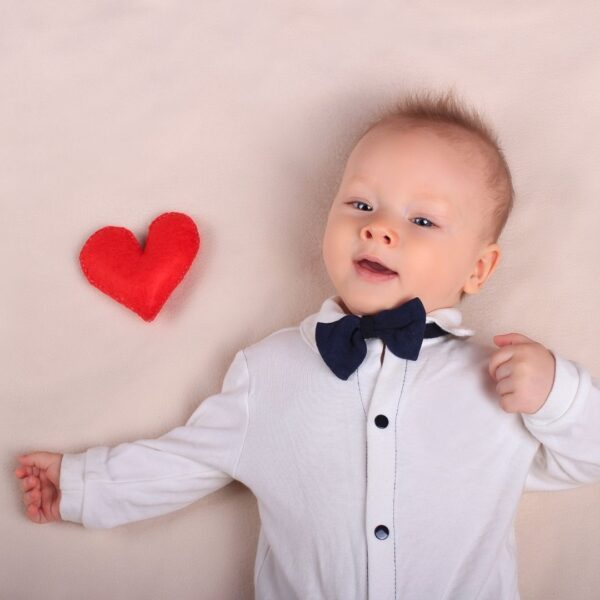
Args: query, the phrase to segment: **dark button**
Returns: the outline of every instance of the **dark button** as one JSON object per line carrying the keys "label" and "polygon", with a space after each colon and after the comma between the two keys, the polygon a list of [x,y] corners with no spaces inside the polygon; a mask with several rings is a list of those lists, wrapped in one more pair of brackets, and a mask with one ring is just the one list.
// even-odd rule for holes
{"label": "dark button", "polygon": [[387,527],[383,525],[378,525],[375,529],[374,531],[375,535],[378,539],[382,540],[387,538],[389,534],[389,531]]}
{"label": "dark button", "polygon": [[380,414],[376,416],[374,421],[375,421],[376,426],[380,428],[384,428],[387,427],[389,422],[387,417],[384,415]]}

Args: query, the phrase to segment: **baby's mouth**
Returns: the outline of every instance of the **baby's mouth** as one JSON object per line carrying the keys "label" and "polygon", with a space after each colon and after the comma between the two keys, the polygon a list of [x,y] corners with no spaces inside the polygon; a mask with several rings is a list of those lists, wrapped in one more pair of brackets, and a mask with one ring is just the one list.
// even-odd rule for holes
{"label": "baby's mouth", "polygon": [[380,264],[366,259],[363,259],[357,262],[357,264],[370,271],[376,273],[393,274],[397,274],[397,273]]}

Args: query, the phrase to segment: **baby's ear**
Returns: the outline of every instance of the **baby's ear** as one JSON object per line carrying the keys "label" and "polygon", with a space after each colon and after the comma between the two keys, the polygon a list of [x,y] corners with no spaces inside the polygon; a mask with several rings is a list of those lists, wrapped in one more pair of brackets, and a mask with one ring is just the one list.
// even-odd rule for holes
{"label": "baby's ear", "polygon": [[475,265],[474,270],[466,284],[464,289],[469,293],[479,293],[499,264],[501,255],[499,245],[494,243],[489,245],[480,255]]}
{"label": "baby's ear", "polygon": [[480,285],[478,280],[476,274],[472,274],[469,279],[469,280],[465,285],[461,293],[461,299],[466,295],[472,295],[476,294],[480,292]]}

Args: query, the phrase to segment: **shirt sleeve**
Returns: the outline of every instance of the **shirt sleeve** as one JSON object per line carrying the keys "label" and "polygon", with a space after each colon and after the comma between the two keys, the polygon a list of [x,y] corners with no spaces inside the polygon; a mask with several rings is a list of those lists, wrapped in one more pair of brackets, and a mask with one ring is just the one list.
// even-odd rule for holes
{"label": "shirt sleeve", "polygon": [[590,374],[581,364],[566,359],[553,351],[556,362],[554,382],[546,401],[539,410],[532,414],[521,413],[525,426],[541,443],[534,457],[526,478],[524,491],[557,491],[600,482],[600,380],[592,378]]}
{"label": "shirt sleeve", "polygon": [[63,454],[60,476],[61,498],[59,508],[62,519],[80,523],[87,528],[109,528],[175,511],[221,488],[233,480],[242,450],[249,419],[248,400],[250,380],[245,354],[241,349],[235,356],[224,378],[221,392],[204,399],[184,426],[180,426],[155,439],[146,439],[120,444],[112,448],[103,446],[93,447],[79,454]]}

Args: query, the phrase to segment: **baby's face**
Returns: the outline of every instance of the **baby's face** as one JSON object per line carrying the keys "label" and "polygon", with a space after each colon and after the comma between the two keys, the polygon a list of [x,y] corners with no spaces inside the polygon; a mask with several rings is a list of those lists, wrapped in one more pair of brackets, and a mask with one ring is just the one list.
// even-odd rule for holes
{"label": "baby's face", "polygon": [[[485,164],[483,157],[476,152],[468,153],[463,146],[446,140],[427,129],[400,130],[379,126],[369,132],[357,144],[349,157],[339,189],[330,210],[323,242],[323,256],[327,272],[347,311],[360,315],[398,306],[418,295],[428,312],[438,308],[455,306],[460,300],[461,291],[475,294],[497,265],[500,253],[497,244],[483,244],[480,240],[489,194],[484,178]],[[359,263],[363,254],[375,259],[395,273],[391,274],[373,273]]]}

